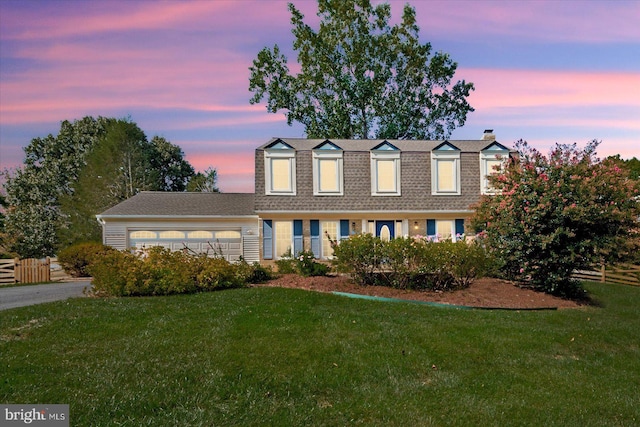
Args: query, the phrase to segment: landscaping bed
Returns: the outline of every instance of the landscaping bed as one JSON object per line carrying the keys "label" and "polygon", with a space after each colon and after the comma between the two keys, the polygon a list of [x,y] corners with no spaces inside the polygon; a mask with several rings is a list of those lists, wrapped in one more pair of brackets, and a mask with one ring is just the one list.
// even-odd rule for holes
{"label": "landscaping bed", "polygon": [[520,287],[512,282],[493,278],[484,278],[475,280],[468,288],[462,290],[442,292],[404,290],[381,286],[363,286],[355,284],[347,277],[342,275],[318,277],[304,277],[294,274],[286,274],[259,286],[295,288],[321,292],[341,292],[373,296],[419,301],[434,302],[454,305],[487,308],[518,309],[573,308],[581,306],[577,302],[556,297],[551,295]]}

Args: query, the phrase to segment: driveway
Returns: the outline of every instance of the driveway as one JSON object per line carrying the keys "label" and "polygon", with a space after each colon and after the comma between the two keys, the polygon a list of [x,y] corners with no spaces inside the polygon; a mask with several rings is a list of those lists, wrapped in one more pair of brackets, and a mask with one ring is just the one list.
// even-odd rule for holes
{"label": "driveway", "polygon": [[84,280],[82,281],[66,282],[26,286],[20,286],[0,288],[0,310],[2,310],[54,301],[65,300],[72,297],[80,297],[84,296],[83,289],[92,287],[90,280]]}

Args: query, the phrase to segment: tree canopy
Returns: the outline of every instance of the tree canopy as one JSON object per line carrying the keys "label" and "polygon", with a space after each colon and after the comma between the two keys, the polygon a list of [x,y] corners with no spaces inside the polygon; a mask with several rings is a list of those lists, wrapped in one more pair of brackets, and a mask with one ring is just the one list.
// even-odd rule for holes
{"label": "tree canopy", "polygon": [[195,171],[185,159],[181,149],[160,137],[155,137],[149,142],[143,131],[134,123],[127,119],[85,117],[80,120],[62,122],[59,134],[33,139],[25,149],[25,161],[23,166],[12,173],[5,171],[6,210],[5,227],[6,246],[12,251],[23,257],[40,257],[54,254],[59,247],[82,241],[100,240],[100,229],[95,219],[96,214],[143,190],[170,191],[184,191]]}
{"label": "tree canopy", "polygon": [[589,268],[594,264],[615,260],[626,252],[637,250],[635,237],[640,232],[638,220],[640,213],[640,184],[629,177],[628,171],[619,167],[619,162],[611,158],[601,161],[595,156],[598,142],[593,140],[582,151],[575,145],[558,144],[547,157],[523,141],[516,143],[518,155],[510,159],[504,170],[490,177],[492,184],[502,192],[494,196],[484,196],[477,208],[472,223],[503,263],[503,270],[510,279],[528,281],[541,290],[568,295],[574,288],[571,277],[575,270]]}
{"label": "tree canopy", "polygon": [[216,193],[220,192],[217,186],[217,179],[218,177],[216,168],[210,167],[204,172],[198,172],[192,177],[187,186],[187,191],[193,192]]}
{"label": "tree canopy", "polygon": [[296,52],[300,71],[295,75],[290,72],[287,59],[278,46],[261,49],[250,68],[249,90],[254,94],[250,101],[253,105],[267,98],[267,112],[274,113],[284,109],[288,124],[298,122],[304,125],[308,138],[346,138],[441,139],[449,136],[454,129],[464,124],[468,113],[474,111],[467,99],[474,85],[463,80],[451,83],[458,65],[445,53],[433,51],[430,43],[420,43],[415,11],[411,6],[405,4],[401,22],[390,26],[391,9],[389,4],[371,5],[370,0],[318,0],[318,12],[321,22],[317,32],[304,22],[304,16],[293,4],[289,4],[294,37],[293,48]]}

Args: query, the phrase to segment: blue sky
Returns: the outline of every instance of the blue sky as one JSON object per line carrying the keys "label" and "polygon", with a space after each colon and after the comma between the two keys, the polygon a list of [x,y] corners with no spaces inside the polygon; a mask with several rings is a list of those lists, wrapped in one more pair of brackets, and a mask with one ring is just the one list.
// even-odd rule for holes
{"label": "blue sky", "polygon": [[[290,62],[295,62],[286,1],[272,0],[205,1],[68,1],[4,0],[0,2],[0,169],[17,167],[23,162],[23,148],[34,138],[57,132],[61,122],[86,116],[131,117],[149,136],[160,135],[181,147],[190,163],[200,171],[212,166],[218,169],[220,188],[226,192],[253,192],[253,150],[273,136],[303,137],[300,125],[288,126],[282,114],[268,114],[264,105],[249,105],[248,69],[260,48],[277,44],[286,51]],[[434,50],[447,52],[459,64],[456,78],[473,82],[476,88],[469,100],[476,111],[469,116],[466,125],[454,132],[451,139],[478,139],[484,129],[493,128],[499,141],[507,146],[522,138],[545,152],[556,142],[584,144],[592,139],[601,140],[600,157],[620,153],[624,158],[640,157],[640,1],[413,1],[423,42],[431,42]],[[293,1],[311,25],[318,22],[316,1]],[[393,16],[398,20],[405,1],[391,1]]]}

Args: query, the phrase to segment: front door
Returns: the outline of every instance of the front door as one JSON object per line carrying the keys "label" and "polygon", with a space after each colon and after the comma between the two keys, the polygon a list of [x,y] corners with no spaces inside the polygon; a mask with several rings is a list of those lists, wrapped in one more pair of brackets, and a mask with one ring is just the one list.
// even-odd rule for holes
{"label": "front door", "polygon": [[376,236],[382,238],[380,239],[384,241],[388,241],[395,237],[395,222],[391,220],[392,221],[376,221]]}

